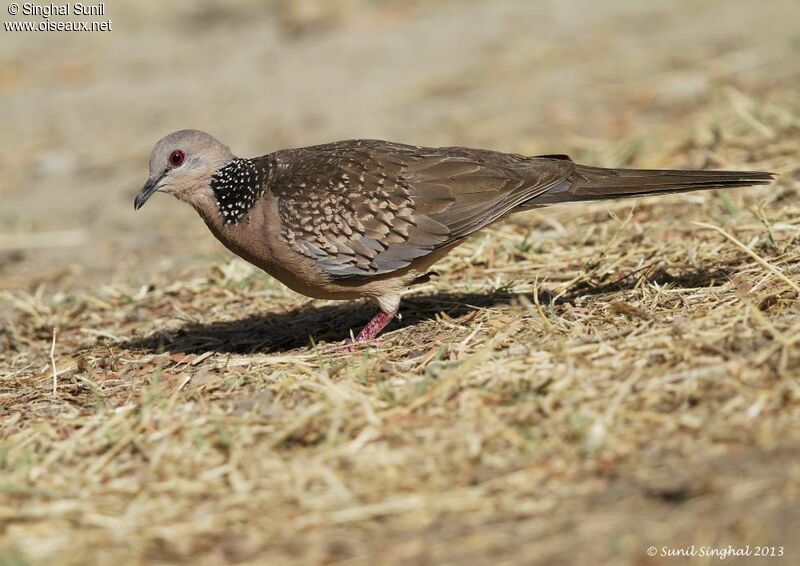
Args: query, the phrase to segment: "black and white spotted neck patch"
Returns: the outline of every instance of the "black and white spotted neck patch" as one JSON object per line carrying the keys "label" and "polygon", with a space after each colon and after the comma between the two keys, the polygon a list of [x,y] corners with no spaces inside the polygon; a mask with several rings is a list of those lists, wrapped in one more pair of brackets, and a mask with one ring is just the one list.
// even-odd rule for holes
{"label": "black and white spotted neck patch", "polygon": [[235,224],[245,219],[249,212],[263,193],[269,170],[269,165],[263,160],[256,161],[251,159],[236,158],[216,171],[211,180],[211,188],[214,194],[225,225]]}

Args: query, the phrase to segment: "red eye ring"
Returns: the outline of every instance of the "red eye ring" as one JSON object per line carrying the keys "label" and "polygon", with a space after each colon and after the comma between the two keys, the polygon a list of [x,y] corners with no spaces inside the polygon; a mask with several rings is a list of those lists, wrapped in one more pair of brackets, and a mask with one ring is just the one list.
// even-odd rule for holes
{"label": "red eye ring", "polygon": [[175,150],[171,152],[169,158],[169,162],[173,167],[177,167],[181,165],[184,161],[185,155],[181,150]]}

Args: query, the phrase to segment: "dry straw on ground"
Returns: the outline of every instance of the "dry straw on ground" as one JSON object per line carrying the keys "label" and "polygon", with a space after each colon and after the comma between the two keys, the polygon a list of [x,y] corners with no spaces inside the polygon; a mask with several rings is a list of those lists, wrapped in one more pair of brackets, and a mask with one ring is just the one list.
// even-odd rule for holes
{"label": "dry straw on ground", "polygon": [[[370,317],[372,305],[305,301],[237,260],[193,267],[179,279],[104,286],[84,294],[59,292],[52,284],[0,290],[12,310],[0,333],[0,546],[5,563],[164,561],[271,563],[304,562],[504,562],[608,560],[648,563],[647,546],[779,544],[796,560],[800,488],[800,318],[798,314],[800,212],[796,163],[800,120],[796,100],[774,97],[756,107],[740,107],[723,97],[697,117],[690,137],[685,125],[649,148],[631,164],[749,168],[777,171],[782,177],[770,188],[553,209],[521,215],[474,238],[437,267],[442,276],[412,293],[381,345],[351,354],[330,354],[324,349]],[[596,162],[619,166],[620,154],[610,145],[587,157]]]}

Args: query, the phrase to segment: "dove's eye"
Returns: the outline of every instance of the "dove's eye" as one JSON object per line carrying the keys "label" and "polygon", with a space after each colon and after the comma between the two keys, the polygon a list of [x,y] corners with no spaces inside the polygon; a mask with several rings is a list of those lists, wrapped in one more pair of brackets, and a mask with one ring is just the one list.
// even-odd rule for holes
{"label": "dove's eye", "polygon": [[184,161],[185,155],[182,151],[178,150],[174,150],[169,157],[169,162],[173,167],[177,167],[181,165]]}

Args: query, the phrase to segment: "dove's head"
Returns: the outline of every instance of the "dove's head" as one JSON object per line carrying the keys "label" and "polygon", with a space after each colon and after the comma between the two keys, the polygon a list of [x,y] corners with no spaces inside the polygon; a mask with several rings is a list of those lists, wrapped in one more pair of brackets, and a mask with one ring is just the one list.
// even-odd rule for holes
{"label": "dove's head", "polygon": [[197,207],[213,196],[211,181],[216,171],[234,159],[230,149],[212,136],[204,132],[196,130],[181,130],[169,134],[158,141],[151,152],[149,162],[149,178],[135,199],[134,205],[137,210],[156,192],[168,193]]}

